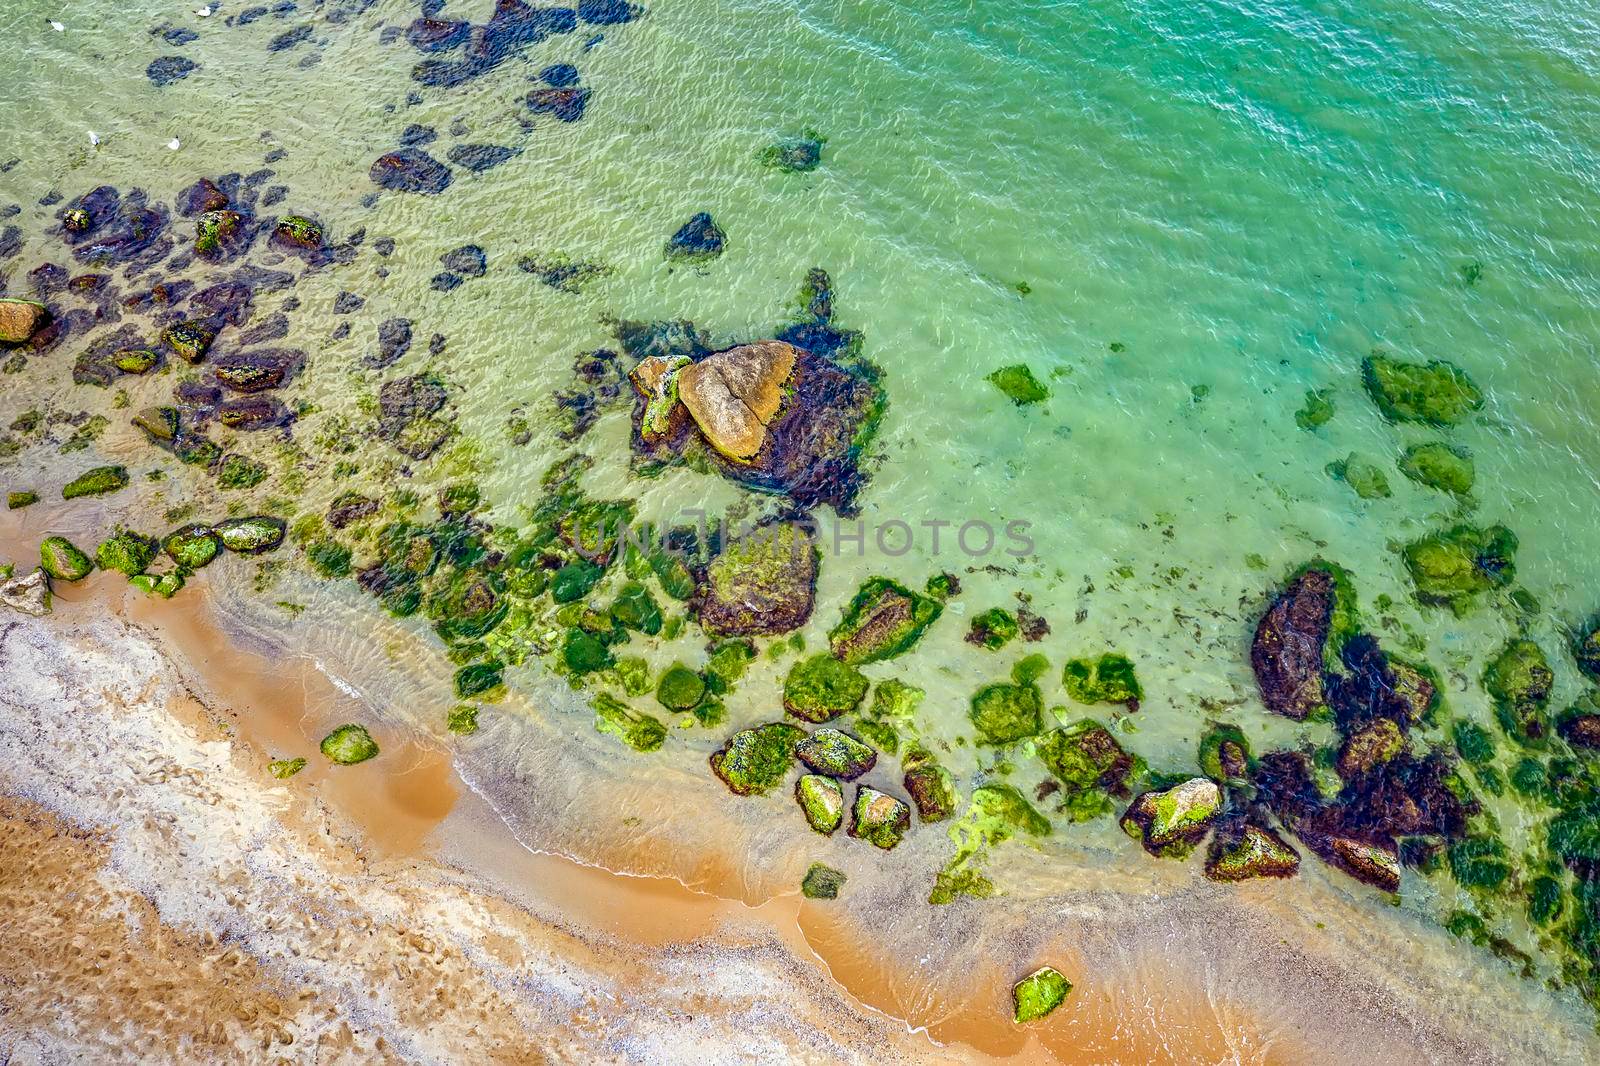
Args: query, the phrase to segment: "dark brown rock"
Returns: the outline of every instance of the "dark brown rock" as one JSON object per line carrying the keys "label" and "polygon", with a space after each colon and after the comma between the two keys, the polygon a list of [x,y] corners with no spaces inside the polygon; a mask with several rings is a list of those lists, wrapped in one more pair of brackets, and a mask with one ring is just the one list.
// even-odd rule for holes
{"label": "dark brown rock", "polygon": [[1330,632],[1335,598],[1334,578],[1328,571],[1314,567],[1301,572],[1275,600],[1257,627],[1251,650],[1251,660],[1263,701],[1269,710],[1299,721],[1324,703],[1323,681],[1324,651]]}

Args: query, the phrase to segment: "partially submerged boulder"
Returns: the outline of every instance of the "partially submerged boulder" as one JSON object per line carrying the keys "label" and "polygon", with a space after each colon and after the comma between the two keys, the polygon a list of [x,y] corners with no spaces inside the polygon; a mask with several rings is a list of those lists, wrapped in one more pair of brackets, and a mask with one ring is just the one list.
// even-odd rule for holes
{"label": "partially submerged boulder", "polygon": [[778,413],[783,398],[782,387],[792,375],[799,349],[779,341],[761,341],[719,352],[683,367],[677,374],[678,395],[706,439],[720,454],[737,461],[749,461],[758,453],[765,439],[767,426]]}
{"label": "partially submerged boulder", "polygon": [[38,329],[48,321],[49,313],[45,305],[34,301],[11,298],[0,298],[0,344],[18,345],[27,343]]}
{"label": "partially submerged boulder", "polygon": [[938,764],[928,752],[919,748],[908,752],[903,762],[904,772],[903,783],[917,809],[920,820],[924,822],[936,822],[946,820],[953,816],[959,801],[954,775],[946,768]]}
{"label": "partially submerged boulder", "polygon": [[796,785],[796,798],[811,828],[824,835],[830,835],[837,830],[843,821],[845,803],[842,788],[836,780],[819,774],[807,774],[800,777]]}
{"label": "partially submerged boulder", "polygon": [[1375,767],[1399,755],[1405,746],[1405,737],[1399,725],[1392,719],[1379,717],[1347,736],[1337,757],[1335,768],[1342,779],[1351,780],[1369,772]]}
{"label": "partially submerged boulder", "polygon": [[1182,857],[1204,838],[1221,807],[1222,795],[1216,783],[1207,778],[1196,777],[1165,790],[1145,792],[1136,798],[1121,819],[1122,828],[1128,835],[1142,844],[1148,852],[1159,857]]}
{"label": "partially submerged boulder", "polygon": [[270,516],[258,515],[224,520],[215,526],[214,531],[228,551],[244,554],[256,554],[276,548],[282,541],[286,531],[286,526],[283,520]]}
{"label": "partially submerged boulder", "polygon": [[802,881],[801,887],[802,893],[807,899],[833,899],[837,897],[847,879],[843,872],[821,863],[813,863],[808,869]]}
{"label": "partially submerged boulder", "polygon": [[51,610],[51,596],[49,577],[41,566],[20,577],[15,576],[6,571],[0,571],[0,604],[24,614],[39,617],[49,614]]}
{"label": "partially submerged boulder", "polygon": [[353,765],[376,757],[379,753],[379,747],[366,728],[358,724],[346,724],[334,729],[321,740],[320,749],[323,755],[336,765]]}
{"label": "partially submerged boulder", "polygon": [[845,780],[852,780],[871,770],[877,760],[877,753],[871,747],[842,731],[831,727],[824,727],[813,732],[796,744],[795,754],[814,773]]}
{"label": "partially submerged boulder", "polygon": [[1126,751],[1104,725],[1091,719],[1085,719],[1068,727],[1053,729],[1039,737],[1035,746],[1038,757],[1059,783],[1065,811],[1074,821],[1085,821],[1112,810],[1109,797],[1127,797],[1130,793],[1129,780],[1140,772],[1141,762]]}
{"label": "partially submerged boulder", "polygon": [[1258,625],[1251,649],[1251,662],[1263,701],[1269,710],[1299,721],[1325,705],[1322,676],[1329,658],[1353,627],[1353,596],[1348,587],[1348,579],[1342,570],[1319,560],[1297,571],[1273,602]]}
{"label": "partially submerged boulder", "polygon": [[893,658],[910,649],[943,611],[939,601],[911,590],[888,578],[877,577],[869,580],[860,588],[846,609],[842,621],[829,632],[830,648],[834,656],[844,662],[857,664]]}
{"label": "partially submerged boulder", "polygon": [[1063,1002],[1072,989],[1072,984],[1055,967],[1043,966],[1018,982],[1013,987],[1014,1020],[1015,1024],[1026,1024],[1049,1015]]}
{"label": "partially submerged boulder", "polygon": [[1466,613],[1480,594],[1510,585],[1515,578],[1515,555],[1519,543],[1514,533],[1504,526],[1496,525],[1486,529],[1463,524],[1414,542],[1404,548],[1403,557],[1413,582],[1418,600],[1424,604],[1449,607],[1458,615]]}
{"label": "partially submerged boulder", "polygon": [[870,683],[857,669],[823,652],[794,663],[784,682],[783,703],[786,711],[798,718],[817,724],[823,723],[855,709],[866,695]]}
{"label": "partially submerged boulder", "polygon": [[736,794],[745,796],[765,793],[780,784],[793,765],[795,744],[805,736],[804,730],[781,721],[739,731],[729,737],[721,749],[712,753],[709,760],[712,771]]}
{"label": "partially submerged boulder", "polygon": [[119,465],[108,465],[91,469],[66,484],[62,490],[62,496],[65,501],[82,497],[103,495],[118,491],[126,487],[130,481],[127,469]]}
{"label": "partially submerged boulder", "polygon": [[1077,659],[1069,661],[1064,667],[1063,682],[1069,696],[1079,702],[1089,704],[1102,703],[1123,704],[1131,711],[1137,710],[1143,694],[1131,661],[1125,656],[1118,653],[1104,653],[1096,659]]}
{"label": "partially submerged boulder", "polygon": [[820,556],[806,528],[798,523],[780,522],[758,527],[748,534],[726,544],[701,572],[690,608],[708,633],[723,636],[743,636],[788,633],[805,624],[812,612]]}
{"label": "partially submerged boulder", "polygon": [[1275,832],[1261,825],[1245,822],[1235,825],[1219,826],[1213,838],[1204,869],[1205,876],[1213,881],[1234,882],[1263,877],[1286,878],[1294,876],[1298,871],[1300,858],[1298,853]]}
{"label": "partially submerged boulder", "polygon": [[64,537],[50,536],[40,543],[41,567],[51,579],[73,581],[81,580],[92,571],[94,564],[87,555]]}
{"label": "partially submerged boulder", "polygon": [[853,806],[848,834],[852,837],[865,840],[881,849],[890,850],[899,843],[910,826],[910,808],[900,800],[867,786],[859,786]]}

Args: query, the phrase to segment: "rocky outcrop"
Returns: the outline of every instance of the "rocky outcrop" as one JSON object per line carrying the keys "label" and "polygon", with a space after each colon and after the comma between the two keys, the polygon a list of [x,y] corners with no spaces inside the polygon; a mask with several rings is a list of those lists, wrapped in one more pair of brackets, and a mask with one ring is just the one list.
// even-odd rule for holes
{"label": "rocky outcrop", "polygon": [[0,605],[31,616],[44,616],[51,612],[51,595],[48,576],[41,566],[20,577],[12,576],[7,570],[0,570]]}
{"label": "rocky outcrop", "polygon": [[788,633],[805,624],[813,611],[819,554],[803,526],[782,522],[760,527],[726,544],[698,576],[691,609],[704,629],[717,636],[743,636]]}
{"label": "rocky outcrop", "polygon": [[719,352],[683,368],[678,375],[678,394],[703,435],[723,456],[746,462],[757,454],[766,438],[766,428],[781,407],[782,388],[792,373],[799,349],[777,341],[762,341]]}
{"label": "rocky outcrop", "polygon": [[0,344],[26,344],[38,329],[48,321],[49,314],[44,304],[28,300],[0,298]]}
{"label": "rocky outcrop", "polygon": [[842,621],[829,632],[830,650],[835,657],[847,663],[857,664],[894,658],[913,647],[925,631],[941,614],[942,606],[937,600],[917,593],[892,580],[880,577],[871,579],[862,586],[845,610]]}
{"label": "rocky outcrop", "polygon": [[1330,567],[1314,564],[1301,571],[1276,598],[1257,627],[1251,650],[1251,662],[1263,701],[1269,710],[1300,721],[1325,703],[1323,687],[1324,653],[1333,628],[1337,577]]}
{"label": "rocky outcrop", "polygon": [[1167,790],[1146,792],[1137,797],[1121,819],[1122,829],[1152,854],[1161,857],[1182,857],[1203,839],[1218,814],[1222,801],[1220,789],[1211,779],[1196,777],[1183,782]]}

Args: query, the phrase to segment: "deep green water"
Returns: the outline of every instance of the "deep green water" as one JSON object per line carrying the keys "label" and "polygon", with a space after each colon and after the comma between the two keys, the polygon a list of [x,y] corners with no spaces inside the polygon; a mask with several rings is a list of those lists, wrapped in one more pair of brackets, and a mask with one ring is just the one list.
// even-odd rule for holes
{"label": "deep green water", "polygon": [[[259,440],[239,446],[272,461],[256,499],[293,497],[299,514],[354,486],[381,494],[396,478],[393,455],[359,451],[361,471],[338,479],[316,441],[360,434],[379,375],[359,367],[381,319],[413,318],[418,342],[391,374],[434,366],[452,383],[462,437],[413,475],[420,490],[470,473],[507,524],[538,496],[538,475],[561,453],[549,397],[572,383],[571,357],[612,341],[605,319],[690,318],[722,345],[771,334],[811,266],[833,275],[837,321],[864,332],[864,355],[883,368],[891,402],[862,502],[863,521],[1027,521],[1036,555],[979,565],[921,540],[910,554],[826,557],[808,638],[815,648],[863,577],[882,572],[918,586],[935,569],[957,569],[967,590],[913,655],[867,670],[926,687],[925,730],[966,785],[994,762],[965,746],[967,696],[1022,655],[966,645],[962,618],[1026,595],[1051,624],[1049,702],[1060,704],[1059,663],[1115,647],[1134,658],[1148,697],[1123,736],[1152,765],[1188,768],[1205,717],[1224,712],[1259,743],[1328,742],[1332,729],[1272,720],[1259,703],[1246,658],[1248,636],[1275,580],[1316,553],[1347,566],[1378,635],[1435,664],[1453,714],[1491,723],[1482,664],[1521,627],[1550,653],[1560,708],[1584,690],[1564,647],[1567,627],[1600,607],[1596,342],[1600,332],[1600,18],[1591,5],[1419,3],[659,3],[629,25],[577,27],[459,89],[416,88],[407,76],[419,54],[380,32],[416,18],[416,4],[384,0],[342,22],[315,5],[230,28],[239,1],[197,19],[197,3],[11,0],[0,14],[0,164],[0,208],[16,202],[23,246],[0,270],[15,295],[38,262],[61,259],[42,196],[138,185],[165,202],[200,174],[251,173],[274,146],[289,208],[318,214],[336,241],[365,226],[368,244],[355,260],[300,280],[289,340],[313,355],[295,394],[316,407],[294,429],[306,458]],[[1541,605],[1530,617],[1491,601],[1466,618],[1414,605],[1396,546],[1458,520],[1508,523],[1520,537],[1519,582]],[[1386,424],[1360,388],[1359,361],[1373,351],[1458,363],[1486,392],[1485,410],[1449,432]],[[367,166],[412,122],[438,129],[437,156],[455,141],[518,146],[519,157],[433,197],[386,195],[369,208]],[[688,470],[630,482],[624,414],[612,412],[577,446],[597,460],[587,484],[597,495],[630,495],[655,519],[739,500],[738,491]],[[555,726],[580,751],[565,797],[587,779],[645,765],[714,805],[730,802],[702,764],[726,731],[685,730],[646,763],[629,762],[575,710]],[[267,598],[310,603],[299,640],[314,648],[319,620],[346,650],[404,631],[344,587],[322,591],[290,572]],[[0,381],[0,423],[42,402],[68,412],[105,408],[108,395],[69,384],[75,342]],[[1410,482],[1393,465],[1404,446],[1439,438],[1472,450],[1478,486],[1465,504]],[[556,61],[575,63],[593,94],[581,123],[519,122],[532,75]],[[814,844],[782,795],[759,809],[786,834],[762,850],[785,878],[800,854],[869,869],[879,859],[842,840]],[[1131,848],[1107,819],[1057,831],[1040,846],[1066,883],[1082,884],[1083,858]],[[668,234],[703,209],[728,232],[728,252],[703,269],[671,268],[660,252]],[[444,656],[423,641],[401,713],[437,728],[450,701]],[[556,250],[612,268],[577,295],[551,290],[514,267],[520,255]],[[1416,930],[1475,901],[1448,880],[1407,875],[1399,921]],[[729,703],[728,729],[770,719],[784,664],[763,661]],[[126,501],[150,515],[191,497],[212,508],[232,503],[169,462],[173,481],[142,484]],[[827,138],[821,168],[781,174],[757,163],[761,147],[809,128]],[[5,486],[43,483],[84,460],[35,441],[0,468]],[[487,249],[489,274],[445,295],[429,290],[441,254],[469,241]],[[460,742],[486,760],[523,758],[515,702],[483,712],[488,737]],[[1324,468],[1355,453],[1385,469],[1393,496],[1366,502]],[[984,377],[1026,362],[1052,390],[1047,402],[1015,408]],[[176,53],[202,64],[190,77],[159,90],[144,75],[151,58]],[[1514,840],[1535,848],[1543,814],[1489,800]],[[903,863],[904,876],[925,879],[940,862],[943,834],[931,826]],[[120,416],[96,445],[110,455],[157,463]],[[1294,423],[1307,389],[1329,389],[1338,413],[1315,432]],[[1025,898],[1053,891],[1052,865],[1033,860],[1009,887]],[[365,297],[348,340],[329,340],[339,290]],[[1535,950],[1514,897],[1493,904],[1505,932]],[[133,410],[170,393],[171,380],[128,380]],[[510,674],[520,693],[560,691],[533,663]],[[145,32],[169,23],[201,35],[177,49]],[[305,23],[313,37],[278,54],[266,42]],[[519,411],[534,425],[530,443],[513,446],[505,425]],[[482,20],[493,5],[450,0],[444,15]],[[1360,907],[1385,907],[1309,859]],[[697,655],[690,635],[651,660]],[[399,243],[387,263],[370,250],[379,235]],[[430,360],[426,338],[437,331],[449,346]]]}

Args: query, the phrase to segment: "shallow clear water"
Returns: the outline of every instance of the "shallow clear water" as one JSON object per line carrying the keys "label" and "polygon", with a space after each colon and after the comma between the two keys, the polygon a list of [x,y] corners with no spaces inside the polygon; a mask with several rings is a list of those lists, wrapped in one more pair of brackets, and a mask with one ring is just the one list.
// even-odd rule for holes
{"label": "shallow clear water", "polygon": [[[460,89],[418,88],[408,77],[418,53],[380,31],[416,18],[415,3],[325,4],[228,27],[243,2],[195,18],[197,3],[13,0],[0,15],[2,107],[0,205],[20,204],[23,251],[0,266],[13,294],[56,249],[41,196],[138,185],[166,202],[198,175],[254,171],[271,148],[288,208],[317,213],[336,240],[365,226],[368,245],[356,259],[301,279],[289,341],[312,353],[296,440],[363,433],[364,401],[384,375],[360,368],[381,319],[413,318],[418,342],[391,374],[433,365],[452,383],[462,438],[413,474],[420,488],[473,473],[506,523],[539,496],[538,476],[566,447],[556,440],[550,395],[572,385],[572,356],[612,341],[606,319],[690,318],[722,345],[771,334],[811,266],[833,275],[837,322],[864,331],[864,355],[885,369],[890,404],[860,515],[865,522],[1029,522],[1032,557],[971,560],[920,537],[910,553],[827,556],[807,640],[816,648],[863,577],[880,572],[917,585],[939,568],[960,571],[966,591],[913,654],[866,670],[925,686],[924,728],[965,783],[990,759],[965,746],[967,696],[1022,655],[966,645],[962,618],[1026,593],[1050,623],[1048,701],[1061,704],[1060,662],[1114,647],[1134,658],[1148,697],[1123,738],[1153,765],[1187,770],[1207,715],[1228,714],[1258,743],[1329,740],[1330,726],[1294,726],[1264,712],[1247,664],[1248,637],[1275,580],[1315,553],[1348,566],[1381,637],[1422,651],[1443,674],[1453,714],[1491,721],[1477,675],[1519,619],[1489,608],[1464,618],[1415,606],[1395,546],[1455,520],[1509,523],[1520,537],[1519,580],[1543,605],[1528,630],[1551,654],[1559,708],[1582,692],[1562,628],[1600,607],[1595,348],[1599,320],[1600,18],[1588,7],[1525,2],[1491,9],[1444,3],[659,3],[638,21],[557,35]],[[1486,391],[1485,411],[1450,433],[1386,424],[1360,389],[1359,360],[1378,348],[1401,358],[1454,360]],[[437,128],[441,141],[516,146],[521,155],[432,197],[385,194],[369,208],[367,166],[413,122]],[[648,518],[734,503],[736,489],[684,469],[642,483],[627,477],[627,416],[612,411],[578,446],[598,461],[586,483],[597,495],[634,495]],[[316,446],[302,459],[255,440],[276,471],[256,498],[288,497],[310,512],[347,487],[383,491],[395,478],[394,457],[361,450],[362,471],[345,478]],[[645,764],[729,803],[702,763],[724,731],[675,733],[665,753],[635,764],[574,711],[561,727],[599,775]],[[108,397],[70,385],[71,345],[0,381],[0,422],[40,402],[99,411]],[[1479,482],[1467,505],[1406,480],[1392,465],[1405,445],[1437,437],[1472,449]],[[528,118],[520,100],[543,65],[571,61],[594,93],[581,123]],[[728,252],[701,270],[667,265],[661,243],[701,209],[727,230]],[[359,634],[400,630],[343,587],[320,589],[289,576],[296,600]],[[515,268],[520,255],[556,250],[612,268],[576,295],[553,290]],[[763,661],[729,703],[729,728],[771,719],[784,665]],[[823,166],[805,175],[759,165],[761,147],[809,128],[826,138]],[[445,295],[429,290],[441,254],[470,241],[486,248],[490,272]],[[435,726],[450,702],[444,656],[430,648],[406,711]],[[1357,452],[1386,469],[1393,497],[1365,502],[1324,467]],[[1012,363],[1028,363],[1053,392],[1045,403],[1017,409],[983,378]],[[1058,827],[1044,854],[1130,848],[1110,820]],[[228,504],[171,463],[173,480],[136,489],[146,514],[189,498]],[[1405,908],[1438,915],[1466,900],[1444,876],[1407,879]],[[82,462],[34,445],[0,469],[8,488]],[[764,801],[780,855],[809,843],[785,796]],[[1331,388],[1338,414],[1315,433],[1295,427],[1309,388]],[[188,78],[158,89],[144,75],[151,58],[175,53],[200,62]],[[329,340],[339,290],[366,297],[348,340]],[[137,433],[115,417],[99,447],[149,463]],[[127,380],[133,410],[170,392],[171,379]],[[1034,863],[1013,890],[1048,895],[1051,867]],[[511,673],[520,693],[554,692],[535,664]],[[906,876],[931,876],[942,833],[915,853]],[[178,49],[146,33],[169,23],[201,35]],[[442,17],[485,19],[493,4],[450,1]],[[505,425],[519,411],[534,424],[531,442],[514,447]],[[267,42],[304,23],[312,38],[277,54]],[[698,654],[692,635],[651,659]],[[515,746],[516,721],[495,721],[494,736]],[[384,234],[399,242],[391,260],[369,249]]]}

